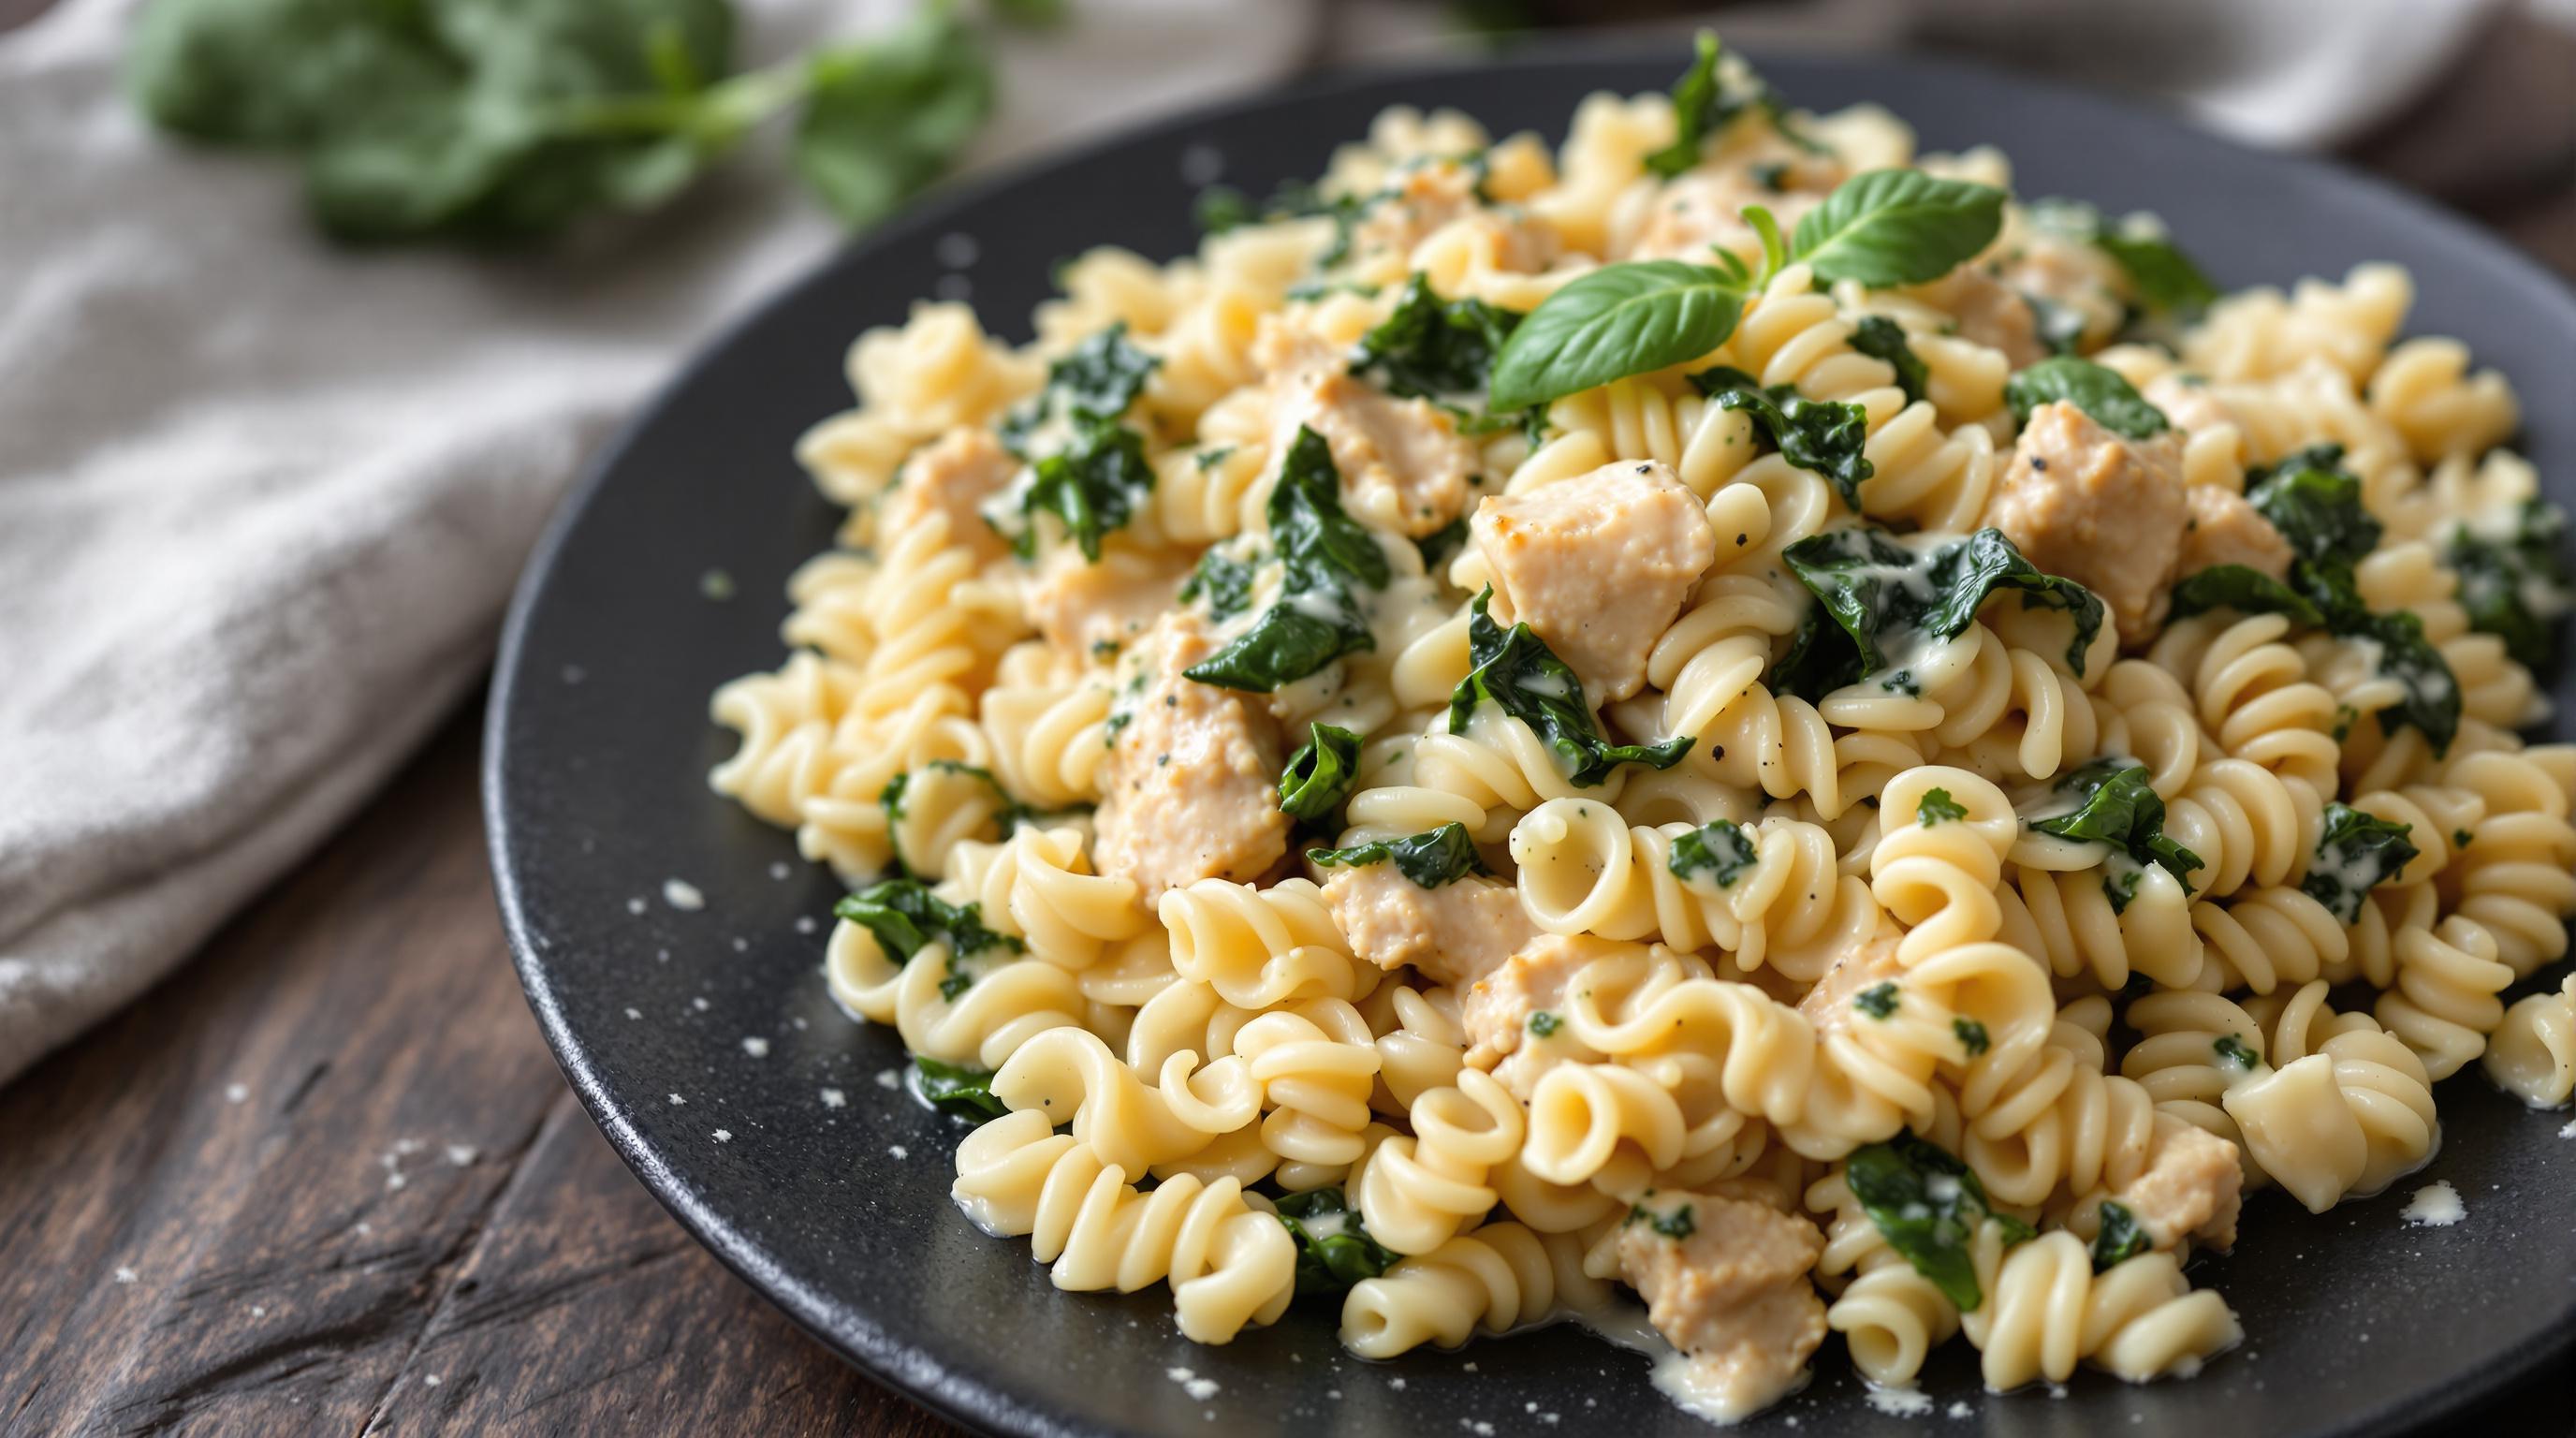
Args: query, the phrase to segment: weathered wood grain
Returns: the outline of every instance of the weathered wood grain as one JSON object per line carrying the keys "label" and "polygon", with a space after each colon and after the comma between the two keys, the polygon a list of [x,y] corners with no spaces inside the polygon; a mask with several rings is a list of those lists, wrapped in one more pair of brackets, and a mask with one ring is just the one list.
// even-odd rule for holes
{"label": "weathered wood grain", "polygon": [[625,1171],[569,1094],[538,1036],[506,959],[484,866],[474,783],[476,709],[469,709],[362,819],[235,923],[172,982],[0,1094],[0,1433],[737,1431],[909,1435],[956,1431],[847,1369],[698,1249]]}

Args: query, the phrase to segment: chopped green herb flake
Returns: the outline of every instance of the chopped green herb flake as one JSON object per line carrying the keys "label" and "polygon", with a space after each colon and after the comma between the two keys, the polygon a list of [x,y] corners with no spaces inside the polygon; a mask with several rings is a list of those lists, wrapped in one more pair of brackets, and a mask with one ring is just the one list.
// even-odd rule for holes
{"label": "chopped green herb flake", "polygon": [[1894,981],[1885,981],[1860,991],[1852,998],[1853,1005],[1865,1015],[1875,1020],[1885,1020],[1896,1012],[1900,1003],[1900,991]]}
{"label": "chopped green herb flake", "polygon": [[1542,1039],[1551,1037],[1557,1033],[1562,1026],[1563,1020],[1558,1014],[1545,1010],[1538,1010],[1531,1014],[1528,1021],[1528,1027],[1535,1036]]}
{"label": "chopped green herb flake", "polygon": [[2219,1036],[2213,1040],[2212,1048],[2221,1061],[2236,1068],[2249,1071],[2256,1067],[2260,1061],[2253,1049],[2233,1034]]}
{"label": "chopped green herb flake", "polygon": [[2152,1237],[2129,1208],[2119,1202],[2106,1200],[2099,1207],[2100,1226],[2091,1250],[2092,1265],[2096,1273],[2103,1272],[2128,1259],[2152,1251]]}
{"label": "chopped green herb flake", "polygon": [[1747,828],[1725,820],[1715,820],[1674,838],[1665,862],[1669,872],[1688,883],[1703,878],[1718,888],[1728,887],[1759,860],[1755,844]]}
{"label": "chopped green herb flake", "polygon": [[1917,812],[1920,826],[1928,828],[1947,821],[1964,820],[1969,816],[1965,806],[1955,801],[1946,789],[1937,787],[1927,790],[1919,804]]}
{"label": "chopped green herb flake", "polygon": [[1980,1021],[1962,1016],[1953,1018],[1952,1025],[1954,1034],[1958,1039],[1965,1054],[1971,1058],[1982,1056],[1990,1050],[1990,1038],[1988,1030]]}

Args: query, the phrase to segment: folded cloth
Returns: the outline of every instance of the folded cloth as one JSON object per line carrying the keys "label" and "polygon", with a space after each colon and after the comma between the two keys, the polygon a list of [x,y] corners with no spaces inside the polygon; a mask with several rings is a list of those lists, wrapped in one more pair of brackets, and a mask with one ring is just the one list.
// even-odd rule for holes
{"label": "folded cloth", "polygon": [[[118,90],[115,67],[133,0],[67,0],[0,43],[0,510],[0,1081],[139,993],[350,814],[447,713],[487,663],[506,594],[540,523],[601,437],[716,324],[826,253],[838,235],[765,152],[746,155],[664,213],[516,257],[335,250],[305,223],[292,165],[184,147],[149,131]],[[1062,28],[1004,41],[1000,106],[977,164],[1189,100],[1240,92],[1284,74],[1310,46],[1311,6],[1268,0],[1083,0]],[[745,2],[743,49],[756,61],[891,22],[905,3]]]}

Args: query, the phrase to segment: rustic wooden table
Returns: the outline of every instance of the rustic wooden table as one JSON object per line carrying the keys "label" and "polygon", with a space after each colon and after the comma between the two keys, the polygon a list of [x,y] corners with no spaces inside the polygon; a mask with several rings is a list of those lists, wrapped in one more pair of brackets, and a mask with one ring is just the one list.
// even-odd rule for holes
{"label": "rustic wooden table", "polygon": [[[236,920],[177,977],[0,1092],[0,1433],[697,1432],[955,1434],[958,1430],[848,1369],[698,1249],[624,1169],[563,1085],[529,1014],[503,947],[485,863],[477,793],[480,702],[468,706],[357,821]],[[2359,161],[2466,207],[2563,272],[2576,273],[2576,172],[2564,76],[2576,50],[2563,34],[2501,25],[2467,66],[2499,83],[2445,93],[2355,149]],[[2483,1432],[2575,1431],[2564,1374],[2482,1412]],[[0,0],[0,31],[39,13],[50,0]]]}
{"label": "rustic wooden table", "polygon": [[0,1433],[725,1432],[932,1435],[959,1431],[850,1370],[700,1250],[626,1171],[566,1088],[537,1033],[504,948],[488,878],[477,794],[480,703],[468,707],[357,822],[233,923],[177,977],[0,1093]]}

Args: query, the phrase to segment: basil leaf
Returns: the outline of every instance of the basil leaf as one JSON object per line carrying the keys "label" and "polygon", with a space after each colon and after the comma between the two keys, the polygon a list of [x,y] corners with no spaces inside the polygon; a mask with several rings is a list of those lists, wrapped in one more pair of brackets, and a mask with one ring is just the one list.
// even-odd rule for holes
{"label": "basil leaf", "polygon": [[2105,1200],[2099,1206],[2099,1228],[2091,1250],[2091,1261],[2095,1273],[2101,1273],[2128,1259],[2150,1251],[2152,1247],[2151,1237],[2128,1207],[2115,1201]]}
{"label": "basil leaf", "polygon": [[1859,507],[1859,484],[1871,477],[1875,469],[1863,452],[1868,438],[1867,411],[1859,404],[1805,399],[1789,384],[1762,389],[1737,370],[1723,366],[1689,376],[1695,386],[1715,400],[1719,408],[1747,413],[1754,419],[1756,432],[1793,465],[1825,476],[1855,512]]}
{"label": "basil leaf", "polygon": [[1444,402],[1484,391],[1492,362],[1522,318],[1521,314],[1473,299],[1442,301],[1429,287],[1425,276],[1417,272],[1409,279],[1389,317],[1368,332],[1351,353],[1349,374],[1369,379],[1392,394]]}
{"label": "basil leaf", "polygon": [[907,964],[929,943],[945,940],[954,960],[991,950],[1020,954],[1026,948],[1019,938],[990,931],[982,922],[979,904],[952,905],[939,898],[917,879],[884,880],[842,898],[834,907],[835,916],[867,927],[884,953],[900,964]]}
{"label": "basil leaf", "polygon": [[[2074,635],[2066,655],[2071,669],[2080,676],[2106,611],[2100,600],[2075,581],[2044,574],[2021,555],[1998,529],[1984,529],[1962,539],[1920,550],[1898,544],[1882,531],[1860,526],[1811,536],[1784,549],[1782,558],[1850,639],[1862,678],[1894,669],[1882,683],[1891,690],[1905,690],[1913,681],[1909,670],[1895,667],[1928,643],[1949,641],[1965,631],[1987,598],[2000,589],[2018,592],[2025,608],[2061,608],[2073,617]],[[1817,665],[1793,649],[1794,672],[1813,669],[1828,676],[1840,665]]]}
{"label": "basil leaf", "polygon": [[1758,860],[1757,847],[1745,828],[1725,820],[1715,820],[1675,837],[1668,853],[1665,867],[1676,877],[1687,883],[1704,876],[1717,888],[1729,887]]}
{"label": "basil leaf", "polygon": [[1464,733],[1479,703],[1494,702],[1507,714],[1526,722],[1547,744],[1571,783],[1585,787],[1599,785],[1619,763],[1639,763],[1658,770],[1677,764],[1695,741],[1687,735],[1652,745],[1610,745],[1585,698],[1581,682],[1570,667],[1556,657],[1524,621],[1505,632],[1489,618],[1490,587],[1472,600],[1469,632],[1471,671],[1453,690],[1450,706],[1451,731]]}
{"label": "basil leaf", "polygon": [[912,1058],[918,1090],[934,1106],[978,1125],[989,1120],[1008,1116],[1008,1106],[990,1091],[995,1072],[975,1066],[951,1064],[916,1054]]}
{"label": "basil leaf", "polygon": [[1377,840],[1345,848],[1311,848],[1305,852],[1309,861],[1321,866],[1365,866],[1392,860],[1405,879],[1424,889],[1437,888],[1470,875],[1489,873],[1463,823],[1452,823],[1427,832],[1402,838]]}
{"label": "basil leaf", "polygon": [[2323,623],[2323,616],[2316,606],[2283,582],[2243,565],[2220,565],[2207,568],[2184,579],[2172,590],[2170,616],[2174,621],[2211,610],[2228,609],[2244,614],[2280,613],[2300,623],[2315,625]]}
{"label": "basil leaf", "polygon": [[1359,607],[1356,588],[1383,588],[1391,578],[1387,557],[1367,528],[1343,513],[1339,497],[1339,474],[1325,439],[1301,424],[1266,506],[1271,538],[1284,571],[1280,598],[1234,640],[1183,673],[1196,682],[1249,692],[1267,692],[1316,672],[1343,654],[1375,648],[1374,637]]}
{"label": "basil leaf", "polygon": [[2442,555],[2458,576],[2457,598],[2476,631],[2501,637],[2513,658],[2531,668],[2545,667],[2551,655],[2555,618],[2566,612],[2576,596],[2560,553],[2565,517],[2557,508],[2535,498],[2521,505],[2509,534],[2483,534],[2462,523],[2452,527]]}
{"label": "basil leaf", "polygon": [[2218,299],[2219,291],[2194,262],[2159,229],[2139,215],[2113,225],[2093,205],[2066,199],[2043,199],[2029,206],[2030,219],[2041,229],[2098,248],[2121,265],[2144,308],[2189,316]]}
{"label": "basil leaf", "polygon": [[1983,1298],[1970,1248],[1983,1221],[1997,1218],[1974,1171],[1955,1156],[1914,1135],[1901,1133],[1891,1140],[1854,1149],[1846,1161],[1845,1177],[1852,1193],[1887,1243],[1963,1311],[1975,1312]]}
{"label": "basil leaf", "polygon": [[1706,355],[1733,334],[1746,298],[1741,283],[1712,268],[1671,260],[1643,260],[1609,264],[1592,270],[1555,291],[1513,331],[1492,368],[1490,403],[1495,410],[1512,410],[1545,403],[1631,375],[1662,369]]}
{"label": "basil leaf", "polygon": [[1361,736],[1350,730],[1314,721],[1310,726],[1310,738],[1289,761],[1278,783],[1280,810],[1300,819],[1321,819],[1342,805],[1357,780]]}
{"label": "basil leaf", "polygon": [[2169,428],[2168,418],[2116,372],[2087,360],[2063,355],[2038,362],[2009,377],[2004,392],[2018,424],[2026,426],[2034,410],[2059,399],[2071,402],[2105,428],[2132,439],[2147,440]]}
{"label": "basil leaf", "polygon": [[2346,925],[2357,923],[2369,890],[2397,875],[2420,851],[2408,839],[2412,826],[2376,818],[2337,801],[2325,806],[2314,862],[2299,887],[2334,913]]}
{"label": "basil leaf", "polygon": [[1370,1237],[1357,1210],[1348,1203],[1340,1187],[1325,1187],[1279,1199],[1275,1214],[1296,1241],[1295,1291],[1299,1294],[1341,1294],[1363,1280],[1380,1276],[1401,1257]]}
{"label": "basil leaf", "polygon": [[1888,363],[1895,371],[1897,382],[1909,404],[1924,399],[1928,383],[1928,367],[1911,347],[1905,332],[1895,321],[1880,315],[1867,315],[1856,322],[1849,343],[1853,350]]}
{"label": "basil leaf", "polygon": [[1939,178],[1914,170],[1889,169],[1864,172],[1846,181],[1800,221],[1793,235],[1794,256],[1825,283],[1849,279],[1873,289],[1931,282],[1984,250],[2000,232],[2005,191],[1988,186]]}
{"label": "basil leaf", "polygon": [[2205,866],[2197,855],[2162,834],[2166,805],[2153,789],[2148,768],[2117,759],[2100,759],[2079,768],[2057,782],[2053,792],[2074,795],[2078,806],[2071,812],[2028,823],[2032,830],[2074,840],[2104,842],[2122,851],[2140,865],[2152,863],[2165,867],[2189,891],[2189,873]]}

